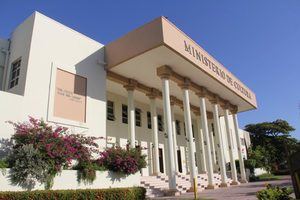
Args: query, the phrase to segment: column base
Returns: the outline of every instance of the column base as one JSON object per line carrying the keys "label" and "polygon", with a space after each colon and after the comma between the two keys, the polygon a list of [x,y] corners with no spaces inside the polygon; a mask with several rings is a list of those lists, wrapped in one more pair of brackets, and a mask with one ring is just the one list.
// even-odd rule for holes
{"label": "column base", "polygon": [[161,174],[158,172],[154,173],[152,173],[151,176],[159,176]]}
{"label": "column base", "polygon": [[229,185],[239,185],[240,183],[236,181],[231,181],[233,182]]}
{"label": "column base", "polygon": [[248,183],[248,181],[246,180],[240,180],[240,183]]}
{"label": "column base", "polygon": [[209,185],[205,188],[208,189],[214,189],[217,188],[213,185]]}
{"label": "column base", "polygon": [[219,187],[224,188],[224,187],[228,187],[228,184],[226,183],[221,183]]}
{"label": "column base", "polygon": [[166,196],[179,196],[180,194],[180,192],[176,189],[167,189],[163,191],[163,195]]}

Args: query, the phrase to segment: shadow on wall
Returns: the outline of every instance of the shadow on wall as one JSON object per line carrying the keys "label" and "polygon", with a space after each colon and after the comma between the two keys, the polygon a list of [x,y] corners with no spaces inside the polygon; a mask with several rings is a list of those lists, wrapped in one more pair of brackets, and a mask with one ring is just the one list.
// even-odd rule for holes
{"label": "shadow on wall", "polygon": [[[105,102],[106,102],[106,71],[103,69],[105,68],[104,64],[100,63],[97,62],[100,61],[104,61],[104,45],[103,47],[91,54],[87,57],[75,65],[76,74],[80,75],[87,78],[88,76],[87,83],[87,92],[86,96],[95,99]],[[75,87],[76,85],[76,78],[75,80]],[[74,91],[75,94],[78,91]]]}

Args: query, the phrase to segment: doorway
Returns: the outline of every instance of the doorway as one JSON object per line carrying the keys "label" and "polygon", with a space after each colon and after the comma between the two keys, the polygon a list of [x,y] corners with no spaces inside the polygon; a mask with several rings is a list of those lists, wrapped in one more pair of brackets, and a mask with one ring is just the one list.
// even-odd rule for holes
{"label": "doorway", "polygon": [[178,170],[181,174],[182,172],[182,164],[181,155],[181,151],[179,150],[177,150],[177,154],[178,166]]}
{"label": "doorway", "polygon": [[163,152],[162,148],[159,148],[159,164],[160,172],[163,173],[164,173],[164,169],[163,158]]}

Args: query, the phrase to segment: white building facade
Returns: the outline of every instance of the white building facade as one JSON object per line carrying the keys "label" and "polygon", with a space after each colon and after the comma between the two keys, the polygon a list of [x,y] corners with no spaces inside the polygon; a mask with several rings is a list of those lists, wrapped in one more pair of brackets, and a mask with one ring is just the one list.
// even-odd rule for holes
{"label": "white building facade", "polygon": [[[219,174],[221,178],[220,186],[227,186],[230,177],[232,185],[247,181],[243,161],[247,157],[246,150],[250,143],[249,134],[238,127],[237,113],[257,108],[255,94],[209,54],[164,17],[158,18],[116,40],[105,46],[39,13],[35,12],[14,30],[9,39],[0,39],[0,111],[0,130],[2,138],[9,138],[13,132],[13,127],[5,121],[25,121],[31,116],[68,127],[74,132],[99,137],[105,137],[107,141],[101,141],[101,148],[117,145],[125,147],[128,142],[133,147],[137,145],[144,147],[143,153],[147,155],[147,167],[141,171],[141,176],[168,175],[169,189],[176,189],[177,174],[188,174],[192,183],[199,174],[207,174],[207,188],[214,188],[214,174]],[[234,160],[239,160],[241,170],[238,176]]]}

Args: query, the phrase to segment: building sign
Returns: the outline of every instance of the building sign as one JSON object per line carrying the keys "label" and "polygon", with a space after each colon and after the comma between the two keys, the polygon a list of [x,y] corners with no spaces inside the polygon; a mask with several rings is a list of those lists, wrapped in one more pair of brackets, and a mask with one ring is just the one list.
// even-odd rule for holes
{"label": "building sign", "polygon": [[82,122],[86,122],[86,95],[87,81],[84,77],[74,74],[65,71],[57,68],[56,79],[55,89],[54,104],[54,116],[74,121]]}
{"label": "building sign", "polygon": [[220,67],[216,62],[212,60],[203,53],[202,53],[201,49],[198,48],[190,44],[186,41],[184,39],[184,45],[185,51],[189,53],[191,55],[199,62],[205,66],[206,66],[208,70],[210,70],[216,76],[224,80],[225,82],[226,80],[228,84],[236,90],[237,90],[245,96],[250,99],[252,99],[251,94],[248,90],[241,85],[238,80],[235,79],[231,74],[226,72],[223,67]]}

